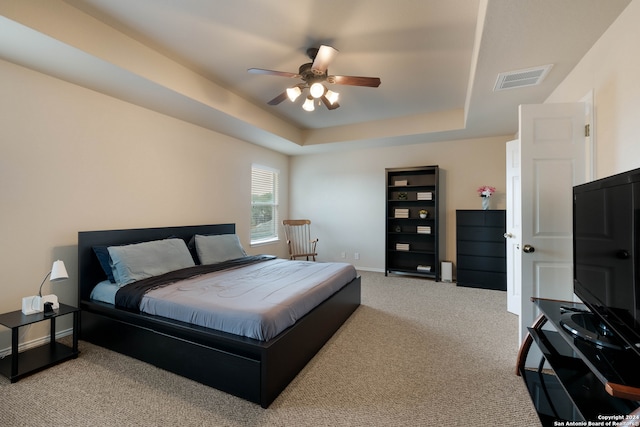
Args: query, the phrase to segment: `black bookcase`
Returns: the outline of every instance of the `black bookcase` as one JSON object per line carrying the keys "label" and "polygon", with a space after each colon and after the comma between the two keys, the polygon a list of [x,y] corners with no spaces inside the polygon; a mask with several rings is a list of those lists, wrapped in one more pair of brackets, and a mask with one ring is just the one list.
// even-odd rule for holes
{"label": "black bookcase", "polygon": [[440,280],[439,245],[439,169],[437,165],[405,168],[386,168],[386,228],[385,273],[408,274]]}

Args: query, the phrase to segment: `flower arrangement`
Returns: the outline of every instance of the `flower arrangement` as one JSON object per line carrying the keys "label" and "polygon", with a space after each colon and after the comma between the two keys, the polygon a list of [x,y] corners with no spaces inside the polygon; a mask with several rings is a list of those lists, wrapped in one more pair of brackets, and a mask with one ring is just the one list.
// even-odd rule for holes
{"label": "flower arrangement", "polygon": [[427,215],[428,213],[428,211],[424,209],[420,209],[419,212],[420,215]]}
{"label": "flower arrangement", "polygon": [[495,187],[487,186],[482,186],[477,189],[478,194],[479,192],[480,197],[484,197],[488,198],[489,197],[496,191]]}

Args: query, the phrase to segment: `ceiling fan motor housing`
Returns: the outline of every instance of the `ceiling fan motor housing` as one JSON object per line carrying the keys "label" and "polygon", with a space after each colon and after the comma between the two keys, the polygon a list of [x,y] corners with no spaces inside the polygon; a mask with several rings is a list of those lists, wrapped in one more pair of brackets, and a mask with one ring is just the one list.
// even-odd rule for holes
{"label": "ceiling fan motor housing", "polygon": [[328,70],[323,71],[314,69],[312,67],[313,63],[306,63],[299,67],[299,74],[304,81],[310,84],[317,82],[325,81],[328,76]]}

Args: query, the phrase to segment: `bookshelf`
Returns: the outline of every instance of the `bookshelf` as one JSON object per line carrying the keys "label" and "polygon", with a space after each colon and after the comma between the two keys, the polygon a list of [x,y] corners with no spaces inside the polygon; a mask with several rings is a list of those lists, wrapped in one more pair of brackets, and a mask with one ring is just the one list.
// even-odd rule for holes
{"label": "bookshelf", "polygon": [[407,274],[431,278],[440,281],[439,242],[439,189],[438,182],[439,170],[438,166],[422,166],[406,168],[386,168],[386,227],[385,274]]}

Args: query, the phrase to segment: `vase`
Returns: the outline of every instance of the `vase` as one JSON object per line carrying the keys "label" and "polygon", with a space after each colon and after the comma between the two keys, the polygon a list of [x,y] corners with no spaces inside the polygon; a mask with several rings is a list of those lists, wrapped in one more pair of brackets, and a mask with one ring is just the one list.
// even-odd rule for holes
{"label": "vase", "polygon": [[489,210],[490,206],[490,198],[488,197],[481,197],[482,203],[482,209],[485,210]]}

